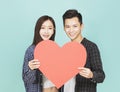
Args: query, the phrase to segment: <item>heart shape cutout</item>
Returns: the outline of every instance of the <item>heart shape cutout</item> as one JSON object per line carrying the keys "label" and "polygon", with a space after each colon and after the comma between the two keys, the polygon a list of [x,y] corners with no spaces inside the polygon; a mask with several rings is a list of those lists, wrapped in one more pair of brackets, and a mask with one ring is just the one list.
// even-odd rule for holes
{"label": "heart shape cutout", "polygon": [[48,41],[43,41],[39,43],[38,44],[35,48],[34,53],[34,58],[39,60],[40,61],[40,65],[39,70],[50,80],[51,80],[52,84],[53,82],[57,88],[59,88],[65,83],[73,77],[79,72],[78,67],[82,67],[84,66],[86,62],[86,58],[87,54],[86,55],[86,50],[82,44],[75,42],[69,42],[64,45],[65,46],[60,47],[54,42],[50,40],[46,40]]}

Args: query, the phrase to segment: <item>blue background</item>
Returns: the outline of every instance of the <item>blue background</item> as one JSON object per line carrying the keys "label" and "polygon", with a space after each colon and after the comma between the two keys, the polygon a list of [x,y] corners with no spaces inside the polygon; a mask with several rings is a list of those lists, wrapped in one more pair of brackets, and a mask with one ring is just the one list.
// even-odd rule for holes
{"label": "blue background", "polygon": [[76,9],[80,12],[82,13],[83,17],[84,26],[83,35],[90,40],[96,43],[98,46],[100,50],[103,64],[104,70],[106,74],[106,78],[104,82],[102,84],[98,84],[98,92],[119,92],[120,90],[119,86],[120,84],[120,71],[119,73],[120,56],[119,51],[120,53],[120,41],[119,43],[120,35],[120,14],[119,10],[120,6],[120,0],[0,0],[0,92],[25,92],[25,91],[22,79],[22,67],[24,55],[25,51],[27,48],[31,43],[33,39],[34,27],[37,20],[40,16],[45,15],[49,15],[53,17],[55,19],[56,23],[57,30],[56,37],[56,42],[61,46],[70,40],[68,38],[66,35],[63,29],[62,14],[68,9]]}

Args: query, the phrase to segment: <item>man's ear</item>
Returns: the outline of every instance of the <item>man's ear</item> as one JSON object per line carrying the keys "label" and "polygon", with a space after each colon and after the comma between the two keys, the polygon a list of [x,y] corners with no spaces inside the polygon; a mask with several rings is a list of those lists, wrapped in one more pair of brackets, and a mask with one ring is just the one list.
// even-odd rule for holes
{"label": "man's ear", "polygon": [[84,26],[84,24],[81,24],[81,30],[83,30]]}

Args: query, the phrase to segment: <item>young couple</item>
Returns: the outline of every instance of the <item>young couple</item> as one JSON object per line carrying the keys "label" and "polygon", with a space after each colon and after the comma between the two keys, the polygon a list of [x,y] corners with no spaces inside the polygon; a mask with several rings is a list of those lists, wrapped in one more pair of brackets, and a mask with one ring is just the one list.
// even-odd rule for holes
{"label": "young couple", "polygon": [[71,40],[71,41],[75,41],[82,44],[86,49],[87,53],[87,56],[86,65],[83,67],[78,68],[80,71],[75,77],[71,79],[66,83],[59,89],[56,88],[54,84],[43,75],[38,69],[40,67],[40,63],[39,61],[34,59],[34,50],[36,45],[40,42],[44,40],[52,40],[54,41],[56,30],[55,22],[54,21],[52,17],[48,16],[43,16],[39,18],[36,24],[34,33],[34,37],[32,45],[30,45],[26,51],[24,59],[23,70],[23,71],[22,75],[26,91],[27,92],[94,92],[98,91],[96,89],[97,83],[100,83],[104,81],[105,75],[102,66],[101,58],[100,55],[99,50],[96,44],[88,40],[82,36],[81,32],[83,28],[82,16],[78,11],[74,9],[69,9],[71,10],[68,10],[64,13],[63,18],[64,29],[67,35]]}

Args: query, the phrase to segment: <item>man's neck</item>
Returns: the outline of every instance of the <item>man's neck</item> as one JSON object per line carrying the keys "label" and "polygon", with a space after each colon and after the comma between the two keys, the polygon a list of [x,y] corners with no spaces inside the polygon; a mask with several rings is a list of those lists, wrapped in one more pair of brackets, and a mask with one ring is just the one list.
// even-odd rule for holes
{"label": "man's neck", "polygon": [[84,39],[83,38],[81,35],[79,36],[75,39],[71,40],[73,42],[74,41],[80,43],[82,43],[80,42]]}

